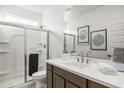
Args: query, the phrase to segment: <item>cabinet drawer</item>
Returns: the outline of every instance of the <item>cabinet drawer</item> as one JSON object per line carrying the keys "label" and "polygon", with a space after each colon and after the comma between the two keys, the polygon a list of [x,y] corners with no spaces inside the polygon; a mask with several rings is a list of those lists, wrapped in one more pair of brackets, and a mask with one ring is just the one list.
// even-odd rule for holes
{"label": "cabinet drawer", "polygon": [[67,80],[82,88],[86,88],[87,80],[84,78],[69,72],[67,72]]}
{"label": "cabinet drawer", "polygon": [[67,71],[64,70],[60,68],[53,66],[53,73],[54,73],[66,79],[67,75]]}
{"label": "cabinet drawer", "polygon": [[71,82],[80,87],[85,88],[86,88],[87,80],[84,78],[76,75],[70,72],[64,70],[56,67],[54,65],[53,67],[53,72],[62,77]]}
{"label": "cabinet drawer", "polygon": [[52,70],[53,66],[47,63],[47,70],[53,71]]}
{"label": "cabinet drawer", "polygon": [[80,87],[68,81],[66,83],[66,88],[80,88]]}
{"label": "cabinet drawer", "polygon": [[88,80],[88,88],[108,88],[105,86],[92,81]]}

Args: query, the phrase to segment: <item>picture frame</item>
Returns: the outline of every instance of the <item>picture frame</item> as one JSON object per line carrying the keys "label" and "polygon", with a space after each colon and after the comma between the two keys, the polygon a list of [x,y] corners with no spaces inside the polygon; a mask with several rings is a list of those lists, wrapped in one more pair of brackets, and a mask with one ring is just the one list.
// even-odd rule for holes
{"label": "picture frame", "polygon": [[100,29],[102,30],[92,31],[91,34],[91,45],[90,46],[91,50],[107,50],[107,29]]}
{"label": "picture frame", "polygon": [[77,42],[80,43],[88,43],[89,41],[89,32],[90,28],[89,30],[89,25],[85,25],[87,26],[79,27],[78,26],[77,33]]}

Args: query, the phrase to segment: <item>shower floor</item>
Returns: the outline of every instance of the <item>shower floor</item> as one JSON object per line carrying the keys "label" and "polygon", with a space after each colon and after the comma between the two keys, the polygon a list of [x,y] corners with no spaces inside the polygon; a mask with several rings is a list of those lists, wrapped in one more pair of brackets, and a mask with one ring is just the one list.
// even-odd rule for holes
{"label": "shower floor", "polygon": [[[24,83],[24,76],[20,77],[19,77],[11,79],[5,81],[0,83],[0,88],[8,88],[16,86]],[[28,75],[27,79],[28,81],[32,80],[32,77],[29,77]]]}

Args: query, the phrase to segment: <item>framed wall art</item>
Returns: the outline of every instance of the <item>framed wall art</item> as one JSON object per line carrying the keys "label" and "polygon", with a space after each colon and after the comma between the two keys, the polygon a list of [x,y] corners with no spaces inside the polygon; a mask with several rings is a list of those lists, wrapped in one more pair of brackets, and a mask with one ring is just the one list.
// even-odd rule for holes
{"label": "framed wall art", "polygon": [[78,33],[77,34],[77,42],[80,43],[88,43],[89,41],[89,25],[85,25],[87,26],[80,27],[77,29]]}
{"label": "framed wall art", "polygon": [[103,30],[99,30],[91,32],[91,50],[107,50],[107,29],[101,29]]}

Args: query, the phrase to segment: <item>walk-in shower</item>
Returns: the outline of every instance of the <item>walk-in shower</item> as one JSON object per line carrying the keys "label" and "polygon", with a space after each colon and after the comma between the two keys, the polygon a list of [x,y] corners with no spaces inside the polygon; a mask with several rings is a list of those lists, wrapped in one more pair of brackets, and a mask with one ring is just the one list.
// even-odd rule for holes
{"label": "walk-in shower", "polygon": [[39,55],[38,64],[38,70],[46,69],[45,68],[45,59],[49,58],[49,32],[46,30],[33,28],[31,27],[24,26],[12,24],[10,23],[0,22],[0,87],[11,87],[16,86],[20,84],[24,83],[30,80],[32,80],[32,78],[33,77],[29,76],[29,55],[34,53]]}

